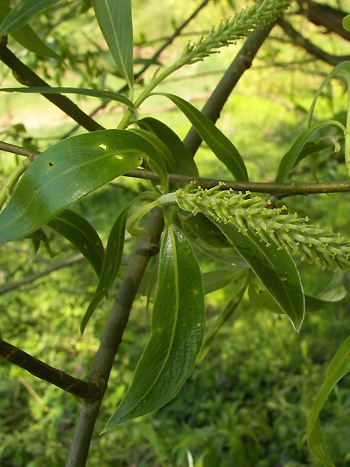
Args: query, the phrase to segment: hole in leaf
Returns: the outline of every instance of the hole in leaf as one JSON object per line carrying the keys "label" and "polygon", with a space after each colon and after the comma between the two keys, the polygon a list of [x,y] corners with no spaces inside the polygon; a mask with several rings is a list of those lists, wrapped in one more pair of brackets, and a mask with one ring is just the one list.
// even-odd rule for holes
{"label": "hole in leaf", "polygon": [[49,160],[48,165],[49,167],[53,167],[54,165],[54,163],[50,161]]}
{"label": "hole in leaf", "polygon": [[116,155],[116,157],[115,155],[116,159],[121,160],[123,160],[124,157],[121,155]]}
{"label": "hole in leaf", "polygon": [[99,148],[101,148],[101,149],[106,151],[108,148],[109,147],[105,144],[101,143],[100,145],[99,143]]}

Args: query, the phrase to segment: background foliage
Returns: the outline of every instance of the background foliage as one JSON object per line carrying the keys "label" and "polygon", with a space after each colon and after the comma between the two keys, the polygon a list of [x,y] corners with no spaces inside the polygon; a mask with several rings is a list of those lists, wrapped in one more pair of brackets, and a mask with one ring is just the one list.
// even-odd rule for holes
{"label": "background foliage", "polygon": [[[233,318],[220,333],[178,397],[155,415],[127,422],[122,428],[103,436],[92,444],[89,465],[161,466],[165,465],[226,466],[299,466],[314,465],[305,443],[306,418],[313,397],[321,382],[326,364],[348,333],[347,316],[349,306],[345,298],[307,316],[300,335],[295,335],[285,317],[273,313],[262,306],[254,308],[246,296]],[[288,43],[282,31],[276,28],[249,72],[242,79],[226,105],[218,125],[235,143],[245,157],[252,180],[269,181],[276,174],[278,161],[305,123],[306,110],[329,67]],[[93,272],[84,260],[0,298],[1,334],[14,344],[69,372],[82,375],[96,349],[109,302],[105,301],[83,335],[79,337],[79,326],[95,288]],[[60,466],[64,462],[79,406],[71,396],[0,361],[0,464],[6,466]],[[23,61],[49,79],[51,84],[117,89],[124,83],[112,70],[112,62],[89,8],[89,2],[69,1],[63,10],[52,10],[35,21],[36,30],[64,60],[38,58],[15,44],[11,44]],[[72,128],[72,123],[40,96],[3,94],[0,99],[0,132],[3,139],[29,148],[42,150]],[[146,283],[126,332],[99,420],[98,432],[104,426],[131,380],[134,367],[146,342],[150,324],[146,295]],[[5,284],[43,269],[51,262],[75,255],[76,251],[52,230],[46,229],[50,248],[41,247],[35,256],[31,242],[12,243],[0,249],[0,280]],[[133,5],[137,57],[141,66],[159,44],[159,38],[169,35],[184,16],[183,2],[175,0],[162,1],[163,14],[159,15],[159,2],[134,0]],[[199,108],[238,49],[234,46],[176,74],[159,87],[162,91],[180,93]],[[349,427],[350,386],[347,376],[331,397],[322,415],[323,430],[335,463],[350,462]],[[115,200],[127,201],[145,185],[143,181],[119,180],[111,187],[103,188],[74,207],[76,211],[85,214],[106,241],[111,219],[115,218]],[[288,205],[316,221],[334,227],[335,231],[347,233],[347,210],[349,194],[290,199]],[[310,180],[315,167],[320,181],[346,178],[345,167],[325,151],[300,168],[299,180]],[[141,107],[144,113],[159,118],[184,137],[189,123],[165,100],[155,96]],[[317,109],[317,118],[344,118],[345,92],[341,83],[332,82],[323,94]],[[220,0],[209,4],[189,29],[191,36],[210,27],[243,3]],[[341,281],[336,273],[329,288],[329,273],[315,277],[313,268],[303,268],[311,292],[319,293],[328,287],[339,299],[350,288],[347,274]],[[301,18],[296,18],[295,23],[319,45],[337,55],[349,53],[348,43],[319,33],[317,28]],[[204,145],[197,155],[202,176],[227,178],[228,174]],[[214,319],[235,290],[233,284],[208,295],[207,312],[209,321]],[[120,117],[120,105],[111,104],[96,117],[103,125],[113,126]],[[170,64],[188,40],[186,36],[178,39],[159,59]],[[0,176],[3,181],[13,167],[13,158],[0,152]],[[210,272],[226,266],[219,261],[202,260],[203,270]],[[1,87],[15,85],[14,77],[2,66]],[[75,99],[87,111],[91,111],[96,103],[82,96]],[[126,253],[132,251],[134,239],[126,240]],[[195,8],[198,2],[188,1],[185,8]],[[151,67],[145,80],[154,73]]]}

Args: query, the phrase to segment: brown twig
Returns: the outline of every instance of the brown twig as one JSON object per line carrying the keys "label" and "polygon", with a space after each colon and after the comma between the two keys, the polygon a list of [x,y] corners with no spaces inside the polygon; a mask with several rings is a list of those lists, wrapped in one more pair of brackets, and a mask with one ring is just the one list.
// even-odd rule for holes
{"label": "brown twig", "polygon": [[302,48],[311,55],[318,59],[323,61],[332,66],[335,66],[342,61],[350,59],[350,55],[345,55],[339,56],[330,54],[317,46],[300,34],[290,23],[283,19],[280,19],[278,24],[283,30],[292,40],[292,42]]}
{"label": "brown twig", "polygon": [[99,398],[104,389],[98,382],[86,381],[76,378],[61,370],[55,368],[36,358],[35,358],[22,350],[3,340],[0,340],[0,356],[9,362],[18,366],[24,369],[33,375],[58,387],[84,400],[94,400]]}
{"label": "brown twig", "polygon": [[[192,182],[205,188],[211,188],[223,182],[222,190],[229,189],[236,191],[248,191],[252,192],[272,194],[278,197],[331,193],[350,192],[350,180],[344,180],[336,182],[324,183],[285,183],[263,182],[237,182],[227,179],[223,179],[195,177],[172,173],[168,173],[169,182],[175,185],[183,186]],[[141,179],[155,181],[161,180],[158,175],[148,170],[140,169],[127,172],[124,176]],[[12,153],[23,155],[21,147],[2,142],[3,149],[8,146],[12,147]],[[191,144],[192,148],[195,148],[197,144],[197,138],[195,133],[192,133],[193,142]],[[0,296],[2,290],[0,287]]]}

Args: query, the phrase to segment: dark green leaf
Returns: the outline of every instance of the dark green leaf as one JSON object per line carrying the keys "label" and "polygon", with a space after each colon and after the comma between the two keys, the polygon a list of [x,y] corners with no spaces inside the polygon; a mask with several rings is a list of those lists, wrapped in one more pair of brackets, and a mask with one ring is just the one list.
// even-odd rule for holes
{"label": "dark green leaf", "polygon": [[98,276],[100,275],[104,256],[104,250],[102,242],[96,231],[87,220],[73,211],[65,210],[48,223],[49,226],[70,241],[88,260],[94,269]]}
{"label": "dark green leaf", "polygon": [[216,223],[217,227],[221,230],[232,243],[237,252],[248,264],[282,310],[289,318],[297,332],[299,332],[304,318],[305,308],[305,303],[302,284],[300,278],[299,273],[293,260],[287,251],[278,249],[278,247],[273,244],[267,247],[250,231],[245,235],[239,232],[234,226],[227,224]]}
{"label": "dark green leaf", "polygon": [[0,36],[9,33],[13,32],[19,29],[23,26],[27,24],[31,18],[46,9],[56,4],[60,0],[22,0],[15,6],[3,20],[0,25]]}
{"label": "dark green leaf", "polygon": [[29,234],[52,219],[61,211],[82,197],[128,171],[136,168],[140,163],[140,154],[147,154],[148,149],[143,138],[133,132],[126,130],[104,130],[70,138],[56,144],[37,157],[27,170],[18,184],[7,206],[0,214],[0,243],[20,238]]}
{"label": "dark green leaf", "polygon": [[320,463],[325,467],[335,467],[335,465],[330,458],[323,443],[319,417],[322,409],[335,385],[350,371],[350,337],[348,337],[342,344],[331,361],[327,369],[323,383],[315,398],[309,415],[307,429],[307,441],[310,449]]}
{"label": "dark green leaf", "polygon": [[228,169],[237,180],[242,181],[248,181],[248,177],[246,168],[242,158],[237,149],[229,139],[216,127],[212,121],[192,105],[181,98],[175,95],[167,93],[163,93],[159,95],[165,96],[172,100],[190,121],[197,132],[217,157]]}
{"label": "dark green leaf", "polygon": [[92,0],[92,2],[99,25],[112,55],[118,68],[118,70],[127,82],[130,90],[133,91],[133,33],[131,7],[131,0]]}
{"label": "dark green leaf", "polygon": [[141,357],[136,369],[133,382],[116,412],[109,421],[106,431],[125,420],[137,417],[156,410],[163,406],[175,397],[187,379],[193,367],[202,340],[204,321],[204,310],[203,291],[200,271],[192,249],[186,237],[175,227],[169,227],[162,241],[160,256],[156,295],[154,304],[152,320],[152,335]]}
{"label": "dark green leaf", "polygon": [[[49,57],[58,58],[58,56],[51,48],[47,46],[33,30],[30,26],[26,25],[21,28],[13,32],[12,35],[16,41],[29,50],[41,56]],[[7,16],[11,9],[9,0],[0,0],[0,22]]]}
{"label": "dark green leaf", "polygon": [[22,88],[0,88],[0,91],[5,92],[33,93],[48,94],[72,94],[83,95],[100,98],[108,100],[114,100],[126,105],[131,108],[133,107],[132,102],[125,96],[119,93],[108,91],[99,90],[91,89],[78,88],[64,87],[26,87]]}
{"label": "dark green leaf", "polygon": [[81,333],[83,333],[86,326],[93,313],[100,302],[110,289],[117,274],[121,263],[124,245],[125,229],[129,207],[128,205],[118,216],[110,232],[107,244],[101,271],[98,284],[94,294],[81,323]]}
{"label": "dark green leaf", "polygon": [[291,148],[283,157],[281,161],[279,166],[278,171],[276,178],[276,182],[279,183],[284,182],[288,177],[290,173],[297,165],[302,159],[312,153],[303,150],[308,141],[310,141],[315,134],[321,129],[328,126],[336,126],[342,129],[342,125],[338,121],[334,120],[325,120],[315,125],[311,128],[304,130],[297,138],[293,144]]}
{"label": "dark green leaf", "polygon": [[198,172],[197,167],[191,154],[183,143],[173,130],[159,120],[149,117],[141,119],[137,122],[140,127],[144,129],[152,132],[165,144],[166,144],[170,152],[171,160],[168,166],[168,170],[171,172],[180,174],[198,176]]}

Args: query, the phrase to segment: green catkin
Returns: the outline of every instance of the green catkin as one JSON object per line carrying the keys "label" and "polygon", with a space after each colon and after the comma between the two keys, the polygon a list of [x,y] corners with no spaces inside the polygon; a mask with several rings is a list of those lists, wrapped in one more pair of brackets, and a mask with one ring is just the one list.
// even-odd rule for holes
{"label": "green catkin", "polygon": [[253,231],[257,236],[267,247],[274,243],[280,248],[286,249],[292,254],[297,255],[309,262],[326,267],[345,269],[350,268],[350,242],[339,235],[315,225],[308,224],[309,218],[299,218],[297,214],[288,213],[286,206],[272,209],[266,208],[270,202],[258,196],[253,196],[249,193],[235,193],[231,190],[219,191],[220,185],[209,190],[198,188],[193,190],[193,185],[175,192],[175,200],[180,208],[195,215],[200,212],[208,216],[218,223],[229,223],[235,226],[241,233],[246,235],[249,230]]}
{"label": "green catkin", "polygon": [[246,36],[257,27],[262,27],[272,23],[277,20],[290,5],[291,0],[258,0],[254,5],[243,10],[234,17],[224,20],[218,25],[213,28],[209,34],[204,36],[197,42],[188,44],[180,60],[185,60],[187,64],[194,63],[201,60],[210,55],[217,52],[219,48],[229,45]]}

